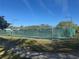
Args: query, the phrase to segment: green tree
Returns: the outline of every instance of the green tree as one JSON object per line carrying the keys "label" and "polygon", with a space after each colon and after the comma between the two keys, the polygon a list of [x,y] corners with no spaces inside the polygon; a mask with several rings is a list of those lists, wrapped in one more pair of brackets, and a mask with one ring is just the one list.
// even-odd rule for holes
{"label": "green tree", "polygon": [[79,31],[79,26],[77,26],[77,31]]}
{"label": "green tree", "polygon": [[4,19],[4,16],[0,16],[0,29],[2,29],[2,30],[6,28],[10,25],[10,23],[6,23],[8,22]]}
{"label": "green tree", "polygon": [[70,27],[76,29],[77,29],[77,25],[75,24],[71,21],[61,21],[56,27],[62,28],[66,27]]}

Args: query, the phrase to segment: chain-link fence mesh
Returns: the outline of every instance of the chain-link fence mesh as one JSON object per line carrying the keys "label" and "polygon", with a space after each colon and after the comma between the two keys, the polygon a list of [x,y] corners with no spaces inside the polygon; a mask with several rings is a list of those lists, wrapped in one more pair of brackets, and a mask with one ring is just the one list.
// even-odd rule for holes
{"label": "chain-link fence mesh", "polygon": [[69,37],[73,37],[75,34],[75,30],[71,28],[65,29],[57,29],[53,28],[53,29],[39,30],[11,30],[13,31],[9,30],[0,30],[0,35],[3,36],[13,36],[20,37],[24,37],[37,38],[48,38],[49,39],[56,38]]}

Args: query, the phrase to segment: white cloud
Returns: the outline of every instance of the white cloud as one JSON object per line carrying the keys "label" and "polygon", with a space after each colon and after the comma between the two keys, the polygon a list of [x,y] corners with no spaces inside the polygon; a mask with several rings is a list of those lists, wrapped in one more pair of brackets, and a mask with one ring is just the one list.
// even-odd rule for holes
{"label": "white cloud", "polygon": [[25,6],[25,8],[29,8],[30,11],[32,15],[32,17],[36,16],[34,13],[33,9],[30,4],[29,1],[30,0],[21,0]]}
{"label": "white cloud", "polygon": [[54,0],[56,4],[62,8],[62,13],[63,11],[64,16],[68,16],[69,5],[68,2],[69,4],[68,0]]}
{"label": "white cloud", "polygon": [[54,17],[55,15],[52,10],[49,9],[46,5],[43,0],[39,0],[40,5],[46,10],[47,10],[47,11],[50,15],[50,16]]}

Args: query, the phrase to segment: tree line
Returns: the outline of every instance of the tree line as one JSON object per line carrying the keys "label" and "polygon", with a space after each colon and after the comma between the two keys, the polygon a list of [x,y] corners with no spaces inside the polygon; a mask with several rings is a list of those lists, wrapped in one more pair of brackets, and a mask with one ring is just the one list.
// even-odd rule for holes
{"label": "tree line", "polygon": [[[2,30],[7,28],[14,29],[27,30],[35,30],[48,29],[52,29],[52,26],[47,24],[36,25],[28,26],[18,26],[20,27],[11,26],[11,24],[7,22],[5,18],[3,17],[5,16],[0,16],[0,29],[2,29]],[[73,22],[71,21],[63,21],[59,22],[55,27],[58,28],[69,28],[70,27],[74,29],[79,30],[79,26]]]}

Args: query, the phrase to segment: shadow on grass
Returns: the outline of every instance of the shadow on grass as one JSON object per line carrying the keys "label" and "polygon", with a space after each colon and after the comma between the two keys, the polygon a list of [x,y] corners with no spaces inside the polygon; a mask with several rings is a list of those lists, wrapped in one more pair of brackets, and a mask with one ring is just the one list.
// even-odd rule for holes
{"label": "shadow on grass", "polygon": [[[61,44],[59,41],[59,43],[55,43],[53,46],[51,42],[51,44],[46,44],[48,45],[43,46],[39,44],[40,45],[35,45],[36,41],[34,40],[32,40],[26,43],[25,41],[28,39],[21,39],[13,40],[2,38],[0,38],[0,47],[3,47],[4,49],[0,51],[0,52],[4,51],[4,54],[1,55],[0,58],[1,59],[7,56],[8,57],[4,59],[11,59],[13,58],[11,57],[16,57],[12,59],[21,59],[20,58],[14,55],[7,51],[10,50],[12,48],[16,47],[17,46],[24,47],[23,44],[25,43],[29,45],[27,46],[30,46],[32,51],[42,52],[46,51],[44,52],[49,52],[49,50],[47,46],[49,46],[53,48],[55,49],[50,51],[58,53],[57,52],[68,52],[67,48],[73,49],[74,50],[70,52],[73,53],[73,51],[77,51],[79,48],[79,43],[75,43],[75,44],[69,42],[65,42]],[[60,49],[59,51],[57,50]],[[25,46],[26,48],[26,45]],[[66,49],[65,50],[65,48],[66,48]],[[60,51],[60,50],[61,50],[62,51]]]}
{"label": "shadow on grass", "polygon": [[0,51],[0,54],[3,50],[4,52],[0,57],[0,59],[4,58],[4,57],[8,56],[8,59],[9,59],[10,55],[9,57],[8,52],[9,54],[8,50],[10,50],[10,49],[15,47],[18,46],[22,45],[25,41],[25,39],[20,39],[14,40],[10,40],[3,38],[0,37],[0,48],[4,48]]}

